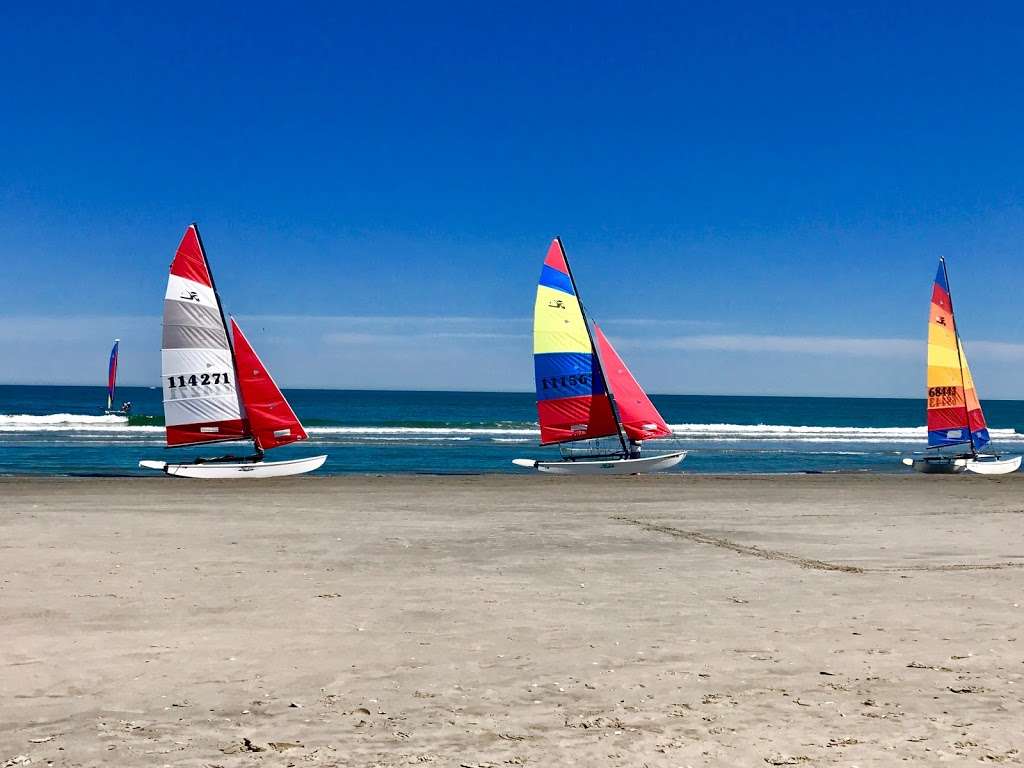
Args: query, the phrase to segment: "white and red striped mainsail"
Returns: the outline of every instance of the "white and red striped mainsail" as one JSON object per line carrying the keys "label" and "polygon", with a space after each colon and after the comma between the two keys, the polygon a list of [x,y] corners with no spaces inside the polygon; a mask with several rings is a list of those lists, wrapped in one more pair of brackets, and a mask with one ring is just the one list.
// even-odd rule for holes
{"label": "white and red striped mainsail", "polygon": [[162,351],[163,394],[167,445],[176,446],[251,438],[238,388],[234,361],[223,313],[196,225],[188,226],[172,262],[164,303]]}

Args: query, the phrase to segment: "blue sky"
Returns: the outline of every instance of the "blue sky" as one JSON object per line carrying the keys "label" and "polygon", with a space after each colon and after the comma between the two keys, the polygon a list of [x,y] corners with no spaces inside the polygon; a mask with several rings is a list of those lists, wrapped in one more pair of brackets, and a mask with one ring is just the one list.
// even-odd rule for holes
{"label": "blue sky", "polygon": [[129,10],[102,5],[7,9],[0,37],[3,51],[0,189],[0,264],[6,288],[0,311],[0,383],[101,383],[111,336],[122,337],[124,383],[155,384],[159,373],[159,313],[167,266],[185,225],[199,221],[222,295],[283,386],[531,389],[530,320],[535,279],[550,237],[563,236],[585,301],[647,388],[657,392],[878,395],[921,394],[927,302],[937,255],[948,257],[959,322],[982,397],[1022,397],[1024,322],[1019,312],[1024,234],[1023,8],[1010,4],[865,4],[838,10],[822,4],[668,3],[344,5],[217,4]]}

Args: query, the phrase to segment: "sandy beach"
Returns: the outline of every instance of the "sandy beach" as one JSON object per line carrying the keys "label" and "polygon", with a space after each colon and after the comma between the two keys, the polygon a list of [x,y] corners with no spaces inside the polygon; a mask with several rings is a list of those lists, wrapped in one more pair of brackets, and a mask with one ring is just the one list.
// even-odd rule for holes
{"label": "sandy beach", "polygon": [[0,479],[0,765],[215,766],[672,766],[1021,764],[1024,741],[1024,478],[881,476],[700,477],[680,476],[629,478],[359,476],[258,482],[97,479]]}

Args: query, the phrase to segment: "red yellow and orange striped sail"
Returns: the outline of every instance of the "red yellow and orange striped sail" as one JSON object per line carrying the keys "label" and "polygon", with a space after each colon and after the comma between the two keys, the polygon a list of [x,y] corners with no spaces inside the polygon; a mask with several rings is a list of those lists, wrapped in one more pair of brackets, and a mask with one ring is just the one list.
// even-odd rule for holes
{"label": "red yellow and orange striped sail", "polygon": [[929,320],[927,374],[927,423],[929,448],[943,448],[958,445],[969,446],[972,453],[980,450],[990,442],[985,420],[960,338],[956,328],[945,261],[941,258],[933,287]]}

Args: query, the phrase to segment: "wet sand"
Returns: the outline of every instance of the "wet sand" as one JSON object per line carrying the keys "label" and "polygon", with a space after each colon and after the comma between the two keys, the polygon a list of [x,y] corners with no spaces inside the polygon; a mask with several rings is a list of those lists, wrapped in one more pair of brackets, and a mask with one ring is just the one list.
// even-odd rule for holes
{"label": "wet sand", "polygon": [[225,766],[679,766],[1021,764],[1024,736],[1024,478],[886,476],[676,477],[577,479],[533,477],[358,477],[210,482],[163,479],[0,480],[0,765]]}

